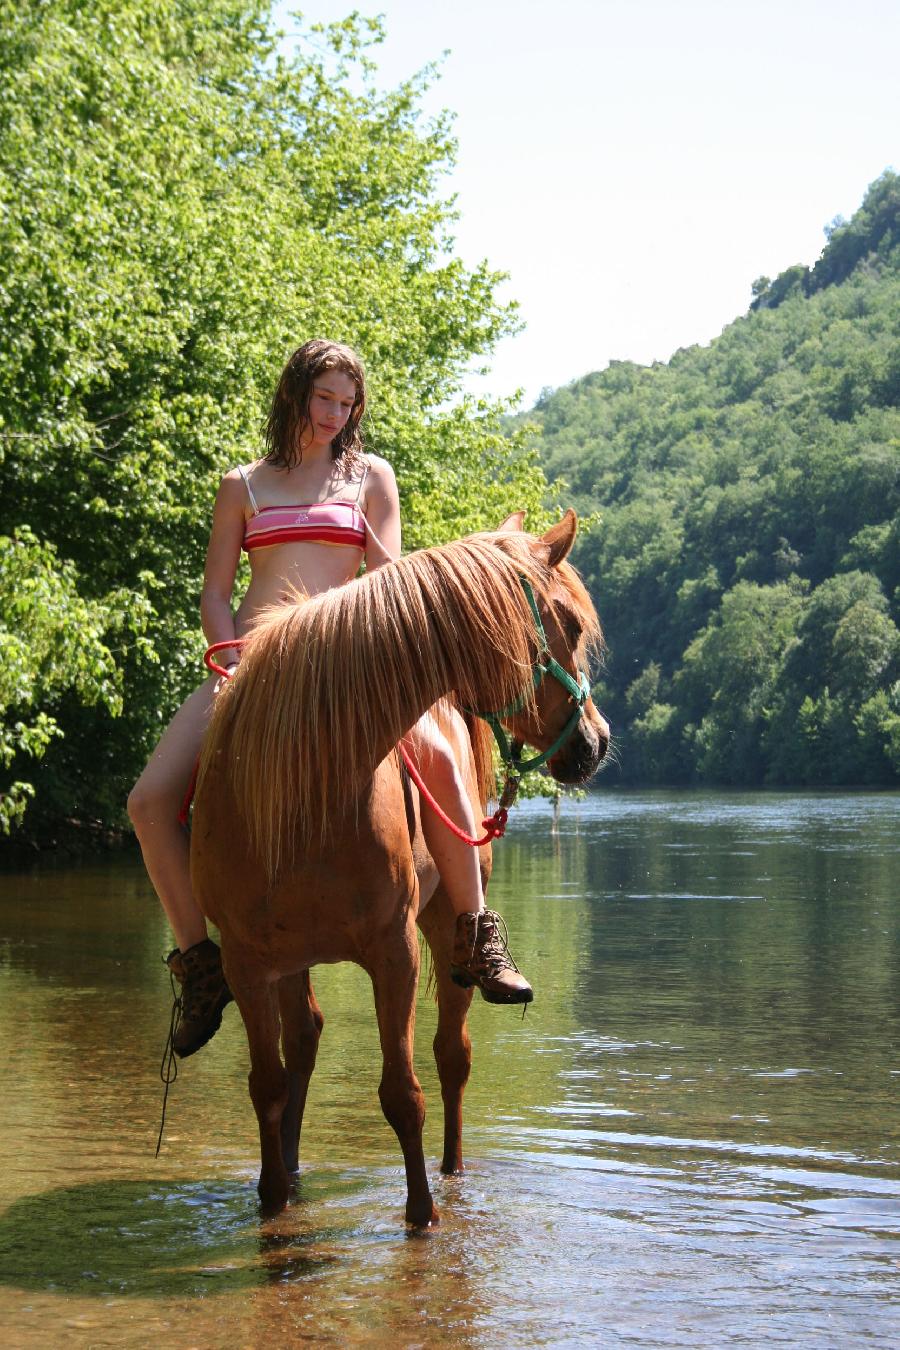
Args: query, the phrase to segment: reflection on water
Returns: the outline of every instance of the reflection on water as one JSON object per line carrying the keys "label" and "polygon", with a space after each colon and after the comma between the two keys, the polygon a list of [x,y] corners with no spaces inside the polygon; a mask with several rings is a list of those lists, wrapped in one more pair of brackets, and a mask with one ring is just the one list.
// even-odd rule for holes
{"label": "reflection on water", "polygon": [[167,1022],[166,929],[135,858],[0,876],[0,1031],[8,1065],[0,1121],[0,1340],[7,1345],[230,1346],[284,1344],[498,1345],[896,1344],[900,1169],[895,1048],[900,1017],[897,899],[900,888],[900,796],[601,795],[565,810],[557,840],[541,803],[523,806],[498,853],[491,899],[508,919],[515,953],[537,989],[530,1011],[473,1007],[474,1075],[466,1097],[466,1175],[439,1179],[440,1099],[429,1051],[435,1009],[420,996],[417,1062],[430,1107],[425,1139],[443,1224],[431,1234],[409,1234],[401,1221],[405,1184],[397,1146],[377,1107],[378,1047],[370,990],[362,973],[346,966],[315,973],[326,1024],[304,1132],[304,1165],[295,1202],[279,1219],[261,1223],[255,1203],[256,1126],[246,1093],[247,1048],[233,1007],[213,1045],[184,1065],[172,1095],[163,1154],[153,1159],[160,1095],[157,1070]]}

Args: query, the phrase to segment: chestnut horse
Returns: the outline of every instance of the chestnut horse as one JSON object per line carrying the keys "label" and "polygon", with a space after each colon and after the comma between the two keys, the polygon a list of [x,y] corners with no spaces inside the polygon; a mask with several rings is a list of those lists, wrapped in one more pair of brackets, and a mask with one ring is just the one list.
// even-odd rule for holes
{"label": "chestnut horse", "polygon": [[[573,713],[572,686],[534,675],[540,625],[549,663],[571,676],[589,646],[601,642],[598,620],[586,591],[566,559],[577,525],[571,511],[541,539],[521,532],[521,517],[511,517],[501,530],[416,552],[341,587],[269,610],[247,640],[235,679],[217,698],[201,761],[192,828],[192,879],[198,902],[220,931],[224,968],[247,1031],[251,1063],[249,1086],[262,1141],[259,1192],[265,1213],[275,1213],[288,1202],[290,1173],[297,1170],[300,1126],[323,1021],[308,978],[311,965],[352,960],[372,979],[383,1059],[379,1096],[385,1116],[397,1134],[407,1170],[406,1220],[420,1226],[437,1220],[421,1148],[425,1101],[413,1068],[413,1031],[419,963],[417,919],[432,950],[439,1006],[435,1051],[445,1109],[444,1172],[461,1170],[461,1103],[472,1056],[465,1020],[472,994],[449,979],[454,917],[422,842],[417,796],[401,766],[396,746],[421,715],[434,705],[449,735],[456,738],[477,819],[482,816],[490,778],[490,731],[469,717],[469,737],[457,708],[495,709],[514,738],[551,751],[550,770],[562,782],[586,781],[607,751],[608,728],[582,686],[580,718]],[[483,872],[490,872],[490,848],[482,848]]]}

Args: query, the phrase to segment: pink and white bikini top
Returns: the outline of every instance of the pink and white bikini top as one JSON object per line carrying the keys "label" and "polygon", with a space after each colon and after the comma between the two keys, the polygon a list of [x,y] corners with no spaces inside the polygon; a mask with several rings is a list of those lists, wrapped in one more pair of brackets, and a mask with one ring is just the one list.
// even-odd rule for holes
{"label": "pink and white bikini top", "polygon": [[248,553],[254,549],[289,542],[313,542],[354,547],[364,551],[367,543],[367,522],[359,502],[368,471],[366,465],[355,500],[342,499],[288,506],[276,505],[260,508],[253,493],[247,471],[240,465],[239,470],[246,487],[253,515],[245,524],[243,548]]}

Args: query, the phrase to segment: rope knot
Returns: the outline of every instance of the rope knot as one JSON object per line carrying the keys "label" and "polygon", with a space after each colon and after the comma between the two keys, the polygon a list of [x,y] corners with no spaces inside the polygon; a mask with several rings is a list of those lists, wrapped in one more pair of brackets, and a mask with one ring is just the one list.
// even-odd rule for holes
{"label": "rope knot", "polygon": [[483,828],[486,830],[490,838],[501,838],[505,834],[505,830],[508,818],[508,810],[504,807],[499,807],[495,813],[490,817],[482,821]]}

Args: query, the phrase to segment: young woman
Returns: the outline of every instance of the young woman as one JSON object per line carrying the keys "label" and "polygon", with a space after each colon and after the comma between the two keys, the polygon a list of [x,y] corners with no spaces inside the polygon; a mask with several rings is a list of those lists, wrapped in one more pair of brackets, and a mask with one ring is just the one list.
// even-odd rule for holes
{"label": "young woman", "polygon": [[[262,608],[288,598],[291,587],[315,594],[352,580],[363,559],[370,570],[400,555],[400,519],[397,486],[389,463],[374,455],[363,455],[359,426],[366,400],[363,369],[355,353],[339,344],[313,339],[290,357],[275,391],[265,433],[266,457],[226,474],[216,496],[201,599],[201,622],[210,645],[245,635]],[[211,676],[177,711],[128,799],[128,809],[148,871],[179,945],[167,959],[182,988],[182,1014],[173,1047],[183,1057],[201,1048],[218,1029],[229,995],[217,945],[208,938],[205,920],[190,890],[189,837],[178,821],[179,809],[197,757],[218,682]],[[529,1002],[533,992],[501,944],[495,915],[484,909],[477,851],[458,839],[427,809],[421,814],[425,837],[457,916],[453,973],[465,984],[475,983],[489,1002]],[[434,719],[427,713],[406,738],[430,790],[445,811],[472,835],[476,825],[450,745]],[[235,613],[232,609],[232,594],[241,550],[248,552],[252,580]],[[227,668],[238,664],[238,647],[218,657]]]}

